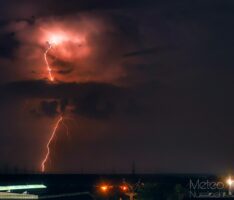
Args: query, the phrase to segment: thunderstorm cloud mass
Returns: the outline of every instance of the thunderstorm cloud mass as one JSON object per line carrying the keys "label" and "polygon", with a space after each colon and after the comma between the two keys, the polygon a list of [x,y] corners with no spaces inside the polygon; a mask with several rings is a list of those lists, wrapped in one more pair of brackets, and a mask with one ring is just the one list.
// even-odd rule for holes
{"label": "thunderstorm cloud mass", "polygon": [[54,173],[105,172],[130,172],[133,161],[138,172],[196,173],[223,172],[230,170],[234,163],[230,158],[234,137],[233,115],[234,107],[233,81],[234,69],[234,61],[233,57],[234,43],[233,34],[234,2],[226,0],[218,2],[210,0],[187,1],[183,0],[176,1],[126,0],[114,1],[94,0],[80,1],[50,0],[44,1],[11,0],[1,3],[0,30],[0,112],[0,166],[40,171],[42,162],[47,154],[46,147],[49,138],[58,120],[63,117],[50,146],[49,158],[46,163],[46,171]]}

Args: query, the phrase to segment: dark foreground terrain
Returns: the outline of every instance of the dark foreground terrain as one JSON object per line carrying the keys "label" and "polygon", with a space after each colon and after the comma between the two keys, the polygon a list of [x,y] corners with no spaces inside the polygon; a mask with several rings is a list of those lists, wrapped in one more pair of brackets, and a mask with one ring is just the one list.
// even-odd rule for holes
{"label": "dark foreground terrain", "polygon": [[[0,186],[6,185],[37,184],[43,184],[47,186],[47,189],[31,190],[27,192],[37,194],[41,197],[54,197],[53,199],[77,199],[84,199],[82,200],[91,199],[118,199],[122,198],[124,200],[130,198],[125,194],[130,191],[122,191],[121,186],[127,184],[129,190],[131,186],[137,194],[139,200],[174,199],[188,199],[194,197],[190,195],[191,179],[195,185],[197,180],[207,182],[215,182],[220,181],[220,178],[212,175],[194,175],[172,174],[139,174],[135,175],[131,174],[110,174],[106,175],[96,174],[68,174],[64,175],[58,174],[30,174],[22,175],[20,174],[12,175],[6,174],[8,175],[0,175]],[[56,197],[54,195],[72,194],[73,193],[84,193],[84,195],[78,196]],[[101,186],[104,184],[109,187],[107,191],[102,191]],[[226,192],[225,187],[221,192]],[[201,191],[196,190],[197,194]],[[203,198],[204,199],[213,199],[211,198]],[[206,192],[205,190],[200,192]],[[219,190],[214,192],[220,192]]]}

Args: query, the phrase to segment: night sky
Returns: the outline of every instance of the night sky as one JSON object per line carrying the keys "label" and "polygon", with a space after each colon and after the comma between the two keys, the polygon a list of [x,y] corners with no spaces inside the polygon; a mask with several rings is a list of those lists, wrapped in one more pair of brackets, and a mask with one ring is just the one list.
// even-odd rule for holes
{"label": "night sky", "polygon": [[[0,166],[6,166],[38,170],[45,154],[47,141],[59,116],[63,113],[65,126],[61,125],[58,129],[55,139],[51,144],[51,152],[47,167],[47,172],[71,173],[78,172],[130,172],[134,160],[137,172],[152,173],[225,173],[230,171],[234,165],[232,153],[234,141],[234,96],[233,92],[234,58],[234,2],[230,0],[217,1],[213,0],[164,0],[160,1],[140,0],[122,0],[116,1],[94,0],[50,0],[44,1],[16,0],[0,1],[0,156]],[[63,35],[63,41],[54,47],[47,55],[55,80],[54,84],[49,81],[43,54],[48,46],[49,37],[56,35]],[[66,134],[66,126],[69,130],[69,135]]]}

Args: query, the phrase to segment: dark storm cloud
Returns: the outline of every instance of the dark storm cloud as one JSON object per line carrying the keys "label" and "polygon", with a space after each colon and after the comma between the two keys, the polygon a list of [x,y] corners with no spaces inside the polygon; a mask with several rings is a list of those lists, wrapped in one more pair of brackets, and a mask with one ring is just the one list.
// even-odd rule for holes
{"label": "dark storm cloud", "polygon": [[1,18],[22,18],[34,16],[39,17],[37,16],[59,15],[63,15],[76,13],[82,11],[89,11],[117,9],[130,8],[142,7],[143,6],[151,5],[156,1],[150,0],[121,0],[117,1],[95,0],[89,0],[83,1],[71,0],[68,2],[65,0],[51,0],[41,1],[23,0],[19,1],[15,0],[9,0],[11,1],[1,3],[3,4],[0,9],[1,13],[2,13]]}
{"label": "dark storm cloud", "polygon": [[65,112],[66,108],[69,104],[69,100],[64,98],[60,100],[60,110],[63,114]]}
{"label": "dark storm cloud", "polygon": [[106,118],[110,117],[111,114],[114,114],[117,105],[118,99],[121,97],[117,96],[111,96],[107,94],[103,91],[93,91],[93,92],[79,99],[77,98],[73,99],[73,102],[75,106],[74,112],[77,114],[86,116],[92,118]]}
{"label": "dark storm cloud", "polygon": [[58,102],[56,101],[42,101],[40,104],[40,109],[43,114],[47,116],[52,117],[56,116],[58,113]]}
{"label": "dark storm cloud", "polygon": [[144,49],[140,50],[127,53],[122,56],[126,57],[137,56],[142,56],[150,54],[154,54],[158,55],[158,54],[162,53],[163,49],[164,50],[166,49],[154,47],[152,48]]}
{"label": "dark storm cloud", "polygon": [[37,81],[22,81],[9,83],[1,86],[1,90],[5,95],[6,93],[5,97],[18,97],[41,98],[57,98],[61,99],[68,98],[75,98],[75,97],[79,98],[79,97],[93,92],[104,93],[105,93],[111,96],[112,95],[114,96],[119,93],[124,92],[124,89],[120,87],[114,85],[103,83],[64,83],[52,84],[49,82],[41,80]]}
{"label": "dark storm cloud", "polygon": [[[70,83],[65,83],[51,84],[47,82],[43,81],[24,81],[20,82],[10,83],[1,87],[1,90],[4,97],[3,99],[15,99],[19,98],[28,99],[46,99],[41,101],[38,109],[33,109],[32,113],[38,116],[43,115],[52,117],[61,112],[61,113],[66,112],[66,107],[72,107],[72,113],[76,115],[84,116],[90,118],[98,118],[96,119],[108,118],[114,115],[124,114],[129,115],[133,115],[142,114],[146,110],[142,109],[140,104],[137,100],[137,93],[133,89],[116,86],[110,84],[100,83],[88,83],[84,84]],[[58,99],[56,100],[50,100],[48,99]]]}
{"label": "dark storm cloud", "polygon": [[12,33],[0,33],[0,59],[1,57],[3,58],[7,58],[12,59],[14,50],[19,46],[19,41],[17,41],[16,37],[15,39],[15,35],[12,31]]}
{"label": "dark storm cloud", "polygon": [[[54,0],[50,0],[52,1],[48,1],[48,9],[53,10],[55,15],[56,14],[65,14],[79,11],[84,10],[90,10],[88,11],[97,10],[105,10],[114,9],[133,8],[142,6],[146,6],[155,2],[156,1],[150,0],[124,0],[114,1],[96,0],[92,0],[80,1],[72,0],[68,3],[64,0],[60,0],[56,1]],[[56,9],[55,7],[56,4]]]}

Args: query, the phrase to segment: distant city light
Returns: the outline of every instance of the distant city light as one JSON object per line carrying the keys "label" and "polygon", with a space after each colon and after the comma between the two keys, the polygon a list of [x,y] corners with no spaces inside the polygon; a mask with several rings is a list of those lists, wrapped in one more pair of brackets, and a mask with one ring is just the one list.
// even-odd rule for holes
{"label": "distant city light", "polygon": [[0,191],[7,191],[16,190],[20,190],[35,189],[43,189],[47,188],[45,185],[41,184],[36,184],[34,185],[22,185],[6,186],[0,186]]}
{"label": "distant city light", "polygon": [[122,185],[121,184],[120,189],[125,192],[129,190],[128,186],[124,185]]}
{"label": "distant city light", "polygon": [[108,187],[106,185],[102,185],[104,186],[101,186],[102,191],[107,191]]}
{"label": "distant city light", "polygon": [[106,192],[108,190],[108,186],[106,185],[104,185],[100,187],[103,192]]}
{"label": "distant city light", "polygon": [[234,182],[234,180],[231,179],[231,177],[229,177],[226,182],[227,182],[227,183],[230,187]]}
{"label": "distant city light", "polygon": [[113,186],[106,184],[102,184],[98,186],[99,190],[103,193],[108,193],[111,188],[113,188]]}

